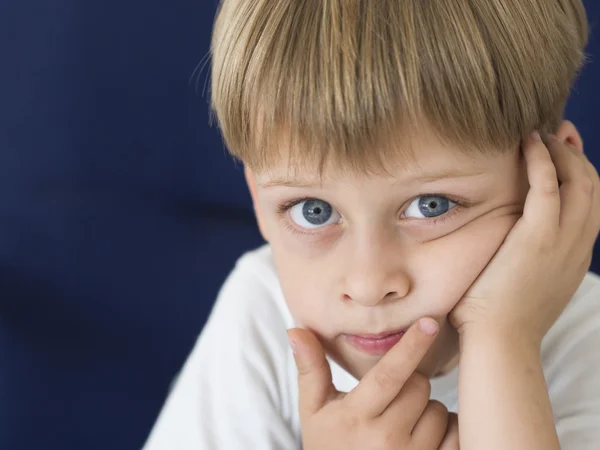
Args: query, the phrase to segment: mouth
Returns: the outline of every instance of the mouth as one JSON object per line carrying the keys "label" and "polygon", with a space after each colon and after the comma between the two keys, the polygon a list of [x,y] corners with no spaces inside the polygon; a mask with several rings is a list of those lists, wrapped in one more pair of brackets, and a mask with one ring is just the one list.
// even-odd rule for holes
{"label": "mouth", "polygon": [[379,356],[383,355],[389,351],[392,347],[398,343],[407,330],[399,330],[401,331],[386,332],[375,334],[358,335],[350,334],[343,334],[344,338],[354,347],[359,350],[370,355]]}

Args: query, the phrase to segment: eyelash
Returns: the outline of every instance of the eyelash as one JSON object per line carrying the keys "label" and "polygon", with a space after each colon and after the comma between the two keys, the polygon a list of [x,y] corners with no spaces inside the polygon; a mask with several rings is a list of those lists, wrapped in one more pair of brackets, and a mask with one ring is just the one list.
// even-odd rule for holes
{"label": "eyelash", "polygon": [[[434,227],[451,219],[464,208],[468,208],[469,204],[465,200],[452,197],[442,194],[437,194],[421,194],[413,198],[411,201],[419,197],[428,196],[436,196],[445,198],[453,202],[456,206],[447,212],[439,216],[428,219],[415,219],[427,224],[425,226]],[[280,217],[287,213],[294,206],[308,200],[314,200],[314,197],[301,197],[282,204],[278,205],[277,209],[277,213]],[[317,234],[315,232],[307,232],[298,230],[297,228],[291,225],[288,221],[284,221],[284,226],[294,234],[303,235]]]}

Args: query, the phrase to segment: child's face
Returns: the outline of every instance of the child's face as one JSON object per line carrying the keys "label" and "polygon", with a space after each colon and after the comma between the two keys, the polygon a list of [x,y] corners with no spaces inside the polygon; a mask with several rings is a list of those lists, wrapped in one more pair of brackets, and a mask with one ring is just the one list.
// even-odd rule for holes
{"label": "child's face", "polygon": [[[274,167],[266,173],[247,174],[263,236],[270,243],[286,302],[299,326],[308,328],[317,334],[330,356],[359,379],[382,357],[387,342],[368,340],[376,349],[357,346],[350,335],[370,335],[405,330],[419,317],[430,316],[439,321],[442,330],[418,370],[431,376],[448,365],[457,353],[457,335],[447,320],[447,315],[487,264],[521,214],[528,185],[523,163],[517,150],[498,156],[466,156],[457,149],[445,147],[431,135],[422,135],[414,145],[415,161],[386,168],[394,176],[343,175],[326,169],[321,186],[313,171],[300,171],[290,176],[285,167]],[[287,185],[272,184],[285,179]]]}

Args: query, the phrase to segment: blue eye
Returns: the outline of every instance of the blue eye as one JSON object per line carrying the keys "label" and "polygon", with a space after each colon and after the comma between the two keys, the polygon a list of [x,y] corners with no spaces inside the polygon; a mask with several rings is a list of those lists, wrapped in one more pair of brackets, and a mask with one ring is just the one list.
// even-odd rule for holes
{"label": "blue eye", "polygon": [[440,216],[446,213],[456,206],[456,204],[445,197],[436,195],[419,196],[410,204],[405,213],[407,217],[420,218],[432,218]]}
{"label": "blue eye", "polygon": [[319,228],[329,224],[339,222],[340,218],[340,214],[332,208],[330,204],[324,201],[317,199],[308,199],[295,205],[290,208],[290,216],[295,223],[301,227],[306,228]]}

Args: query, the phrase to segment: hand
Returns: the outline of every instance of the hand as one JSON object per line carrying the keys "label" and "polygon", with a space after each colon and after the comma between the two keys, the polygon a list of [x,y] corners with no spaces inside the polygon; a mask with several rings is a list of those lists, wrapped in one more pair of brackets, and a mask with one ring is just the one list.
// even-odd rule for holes
{"label": "hand", "polygon": [[534,134],[523,145],[530,187],[525,203],[524,212],[490,262],[449,315],[450,322],[461,332],[476,325],[499,327],[510,332],[526,333],[537,345],[562,312],[577,289],[590,266],[593,247],[600,228],[600,180],[596,170],[582,152],[558,141],[554,136],[549,137],[547,146]]}
{"label": "hand", "polygon": [[458,415],[454,413],[450,413],[448,419],[448,425],[445,437],[442,444],[438,450],[460,450],[459,441],[459,430]]}
{"label": "hand", "polygon": [[[443,404],[429,400],[430,384],[426,377],[415,372],[419,363],[434,340],[437,333],[437,323],[431,319],[423,319],[412,325],[400,341],[371,369],[354,389],[345,395],[333,387],[330,368],[321,345],[315,336],[309,330],[295,329],[288,332],[295,356],[298,373],[300,412],[304,450],[349,450],[353,449],[426,450],[456,450],[451,441],[455,437],[452,433],[445,439],[448,423],[448,413]],[[423,331],[418,325],[422,321],[430,329]]]}

